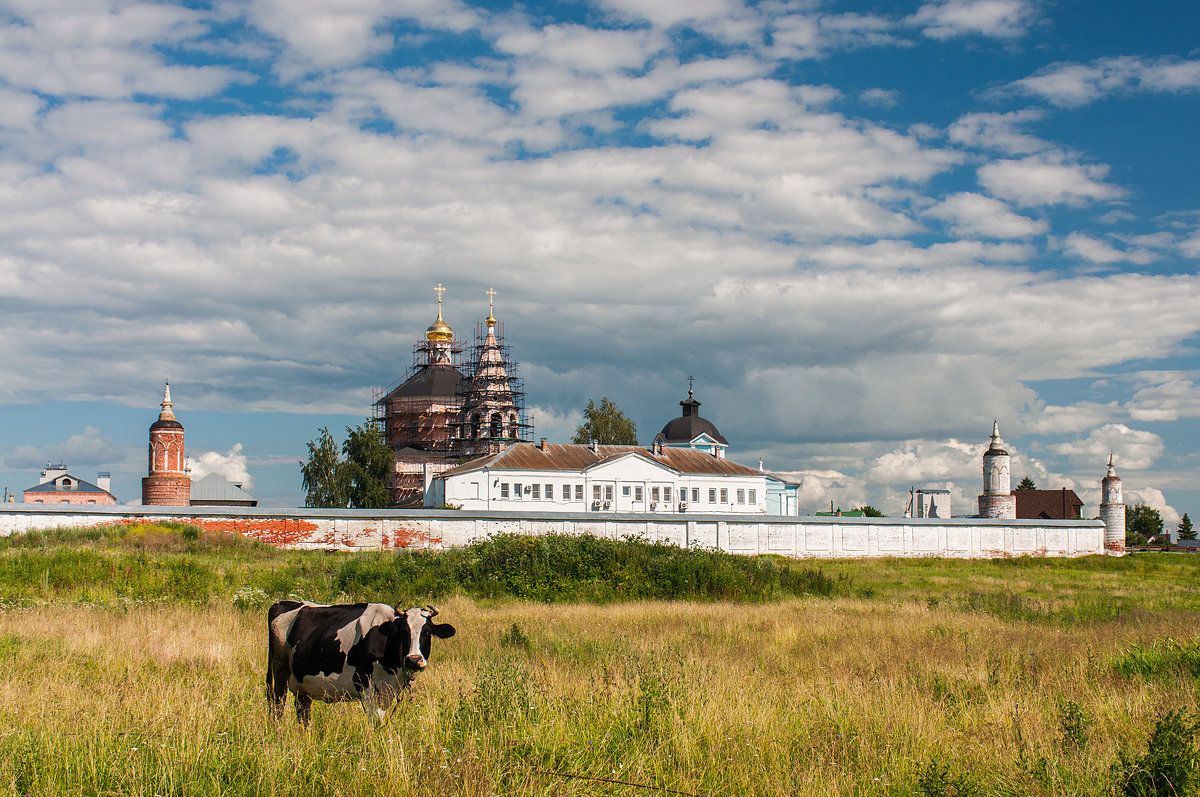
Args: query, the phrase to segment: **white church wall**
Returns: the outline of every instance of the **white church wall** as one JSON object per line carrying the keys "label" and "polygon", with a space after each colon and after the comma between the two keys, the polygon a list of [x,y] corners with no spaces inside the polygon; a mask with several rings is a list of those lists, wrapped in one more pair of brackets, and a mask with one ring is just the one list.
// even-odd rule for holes
{"label": "white church wall", "polygon": [[1104,553],[1104,524],[1098,520],[1036,520],[787,517],[755,515],[545,514],[440,510],[378,510],[203,507],[81,506],[0,504],[0,536],[54,527],[85,527],[164,520],[191,523],[211,530],[238,532],[282,548],[349,550],[447,548],[503,533],[546,534],[589,534],[610,539],[638,536],[682,546],[698,546],[745,554],[773,553],[796,558],[926,557],[985,558],[1012,556],[1078,556]]}

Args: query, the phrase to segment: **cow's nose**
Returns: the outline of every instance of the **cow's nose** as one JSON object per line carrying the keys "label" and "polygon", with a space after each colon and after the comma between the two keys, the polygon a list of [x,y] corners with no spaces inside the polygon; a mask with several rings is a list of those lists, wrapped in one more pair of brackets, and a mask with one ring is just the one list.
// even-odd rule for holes
{"label": "cow's nose", "polygon": [[426,667],[427,663],[424,657],[420,655],[410,655],[406,657],[406,665],[413,669],[422,670]]}

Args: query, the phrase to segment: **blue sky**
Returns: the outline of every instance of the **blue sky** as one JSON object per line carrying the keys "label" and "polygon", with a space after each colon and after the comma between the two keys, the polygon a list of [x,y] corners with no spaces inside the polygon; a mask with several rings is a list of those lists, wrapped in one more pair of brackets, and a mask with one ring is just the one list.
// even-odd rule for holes
{"label": "blue sky", "polygon": [[909,486],[950,488],[956,513],[970,513],[981,483],[979,458],[995,416],[1015,458],[1015,475],[1075,489],[1094,511],[1107,453],[1113,451],[1129,497],[1159,507],[1172,528],[1181,513],[1199,511],[1200,160],[1195,141],[1200,122],[1200,9],[1191,1],[1153,4],[963,0],[887,4],[686,0],[471,5],[453,0],[266,0],[179,4],[68,0],[4,2],[0,50],[0,483],[17,492],[36,483],[39,466],[62,459],[84,479],[108,469],[120,500],[135,501],[164,378],[169,380],[195,469],[246,481],[265,506],[301,502],[298,463],[319,426],[340,430],[368,414],[373,388],[395,381],[411,361],[411,347],[436,313],[433,285],[446,285],[445,318],[465,338],[486,315],[488,287],[521,370],[537,435],[565,442],[589,398],[612,397],[649,437],[678,412],[691,373],[704,414],[731,440],[730,457],[800,477],[806,506],[871,504],[899,515]]}

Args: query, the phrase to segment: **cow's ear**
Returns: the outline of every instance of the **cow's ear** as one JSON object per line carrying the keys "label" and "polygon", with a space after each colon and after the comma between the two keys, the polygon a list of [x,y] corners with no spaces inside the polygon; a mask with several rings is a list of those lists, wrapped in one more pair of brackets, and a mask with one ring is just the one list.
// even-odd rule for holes
{"label": "cow's ear", "polygon": [[455,636],[456,630],[451,624],[445,623],[438,624],[430,623],[430,628],[433,635],[443,639],[449,638]]}

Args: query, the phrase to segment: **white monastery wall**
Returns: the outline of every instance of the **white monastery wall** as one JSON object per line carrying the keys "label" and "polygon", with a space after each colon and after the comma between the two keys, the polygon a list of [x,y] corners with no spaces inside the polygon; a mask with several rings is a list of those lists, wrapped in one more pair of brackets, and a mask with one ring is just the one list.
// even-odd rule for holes
{"label": "white monastery wall", "polygon": [[744,554],[775,554],[798,558],[922,557],[989,558],[1012,556],[1079,556],[1104,553],[1104,524],[1098,520],[1004,520],[988,519],[801,517],[749,515],[566,513],[524,513],[423,510],[279,509],[222,507],[104,506],[0,504],[0,536],[32,530],[60,527],[87,527],[150,521],[181,521],[214,530],[240,533],[283,548],[355,550],[436,549],[461,545],[499,533],[546,534],[552,533],[587,534],[613,539],[633,535],[683,546],[701,546]]}

